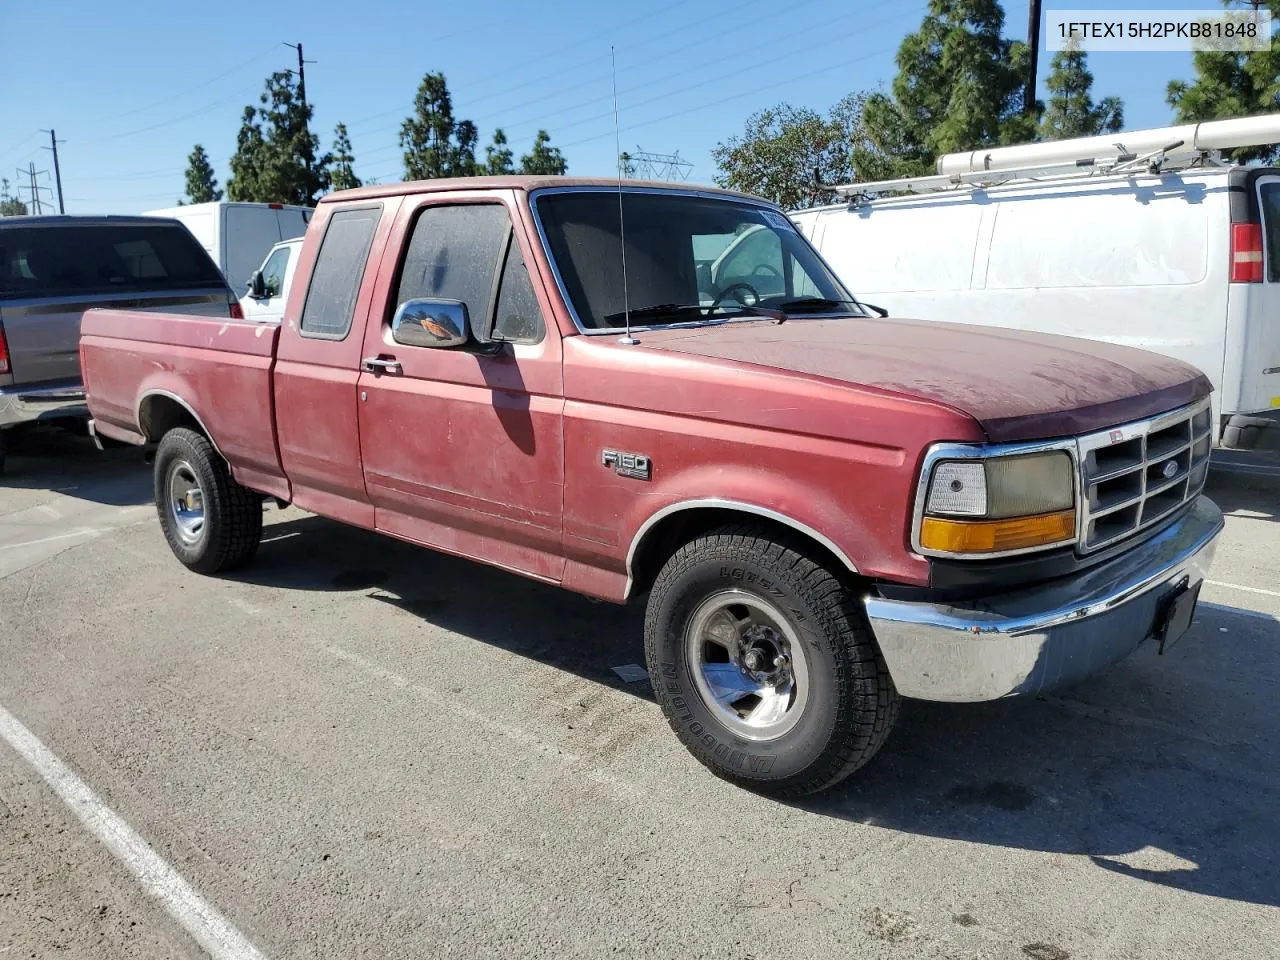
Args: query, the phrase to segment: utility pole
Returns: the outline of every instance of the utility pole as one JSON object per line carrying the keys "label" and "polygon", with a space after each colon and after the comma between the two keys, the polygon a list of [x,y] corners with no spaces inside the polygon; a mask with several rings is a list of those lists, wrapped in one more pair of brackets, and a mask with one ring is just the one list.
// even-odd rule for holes
{"label": "utility pole", "polygon": [[65,214],[62,188],[60,174],[60,169],[57,146],[59,142],[56,138],[54,130],[42,131],[50,134],[50,140],[51,144],[49,148],[52,152],[55,171],[55,177],[57,192],[58,205],[60,214]]}
{"label": "utility pole", "polygon": [[300,99],[305,106],[306,102],[305,85],[305,76],[304,67],[305,63],[314,63],[317,61],[311,60],[304,60],[303,53],[303,46],[301,42],[295,43],[282,42],[283,44],[296,50],[298,61],[298,87]]}
{"label": "utility pole", "polygon": [[1037,75],[1041,28],[1041,0],[1029,0],[1028,44],[1030,51],[1027,80],[1024,89],[1024,114],[1034,118],[1035,114]]}

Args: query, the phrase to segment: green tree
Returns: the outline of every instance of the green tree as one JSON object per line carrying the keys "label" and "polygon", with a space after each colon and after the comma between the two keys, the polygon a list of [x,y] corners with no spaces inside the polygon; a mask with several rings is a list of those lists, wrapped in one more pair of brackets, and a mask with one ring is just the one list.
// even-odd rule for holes
{"label": "green tree", "polygon": [[931,173],[938,154],[1033,139],[1036,121],[1022,114],[1022,88],[1028,62],[1027,44],[1003,38],[1004,12],[998,0],[931,0],[919,30],[903,39],[896,58],[898,72],[892,84],[892,97],[878,92],[866,98],[860,126],[866,140],[855,146],[853,162],[860,180],[882,179]]}
{"label": "green tree", "polygon": [[1039,125],[1039,139],[1049,140],[1098,135],[1117,132],[1123,127],[1123,103],[1119,97],[1107,97],[1095,105],[1091,95],[1093,77],[1087,66],[1086,55],[1076,44],[1054,54],[1046,84],[1049,95]]}
{"label": "green tree", "polygon": [[[1194,78],[1190,83],[1177,79],[1168,84],[1167,101],[1174,110],[1177,122],[1185,123],[1225,119],[1280,111],[1280,52],[1274,32],[1269,49],[1262,51],[1197,51],[1193,56]],[[1230,151],[1233,159],[1242,162],[1257,161],[1272,162],[1280,158],[1280,148],[1272,144]],[[1231,9],[1269,9],[1275,22],[1280,21],[1280,0],[1223,0],[1224,7]]]}
{"label": "green tree", "polygon": [[0,217],[25,216],[28,212],[26,205],[10,193],[10,181],[6,179],[0,179]]}
{"label": "green tree", "polygon": [[332,190],[344,190],[356,188],[362,185],[361,181],[354,172],[354,159],[349,135],[345,124],[340,122],[335,129],[335,139],[331,156],[330,177]]}
{"label": "green tree", "polygon": [[539,130],[529,154],[522,155],[520,165],[520,172],[529,175],[564,175],[567,170],[567,163],[558,148],[550,146],[550,136],[546,130]]}
{"label": "green tree", "polygon": [[420,84],[414,102],[414,114],[403,122],[399,136],[407,180],[476,175],[479,171],[475,156],[478,134],[475,124],[468,120],[456,121],[446,80],[442,73],[427,73]]}
{"label": "green tree", "polygon": [[514,173],[514,163],[513,154],[504,131],[499,128],[494,131],[492,143],[486,147],[485,154],[484,172],[491,175],[502,175]]}
{"label": "green tree", "polygon": [[185,176],[186,182],[186,197],[178,203],[202,203],[221,200],[224,192],[219,188],[207,154],[202,145],[196,144],[188,159],[188,165]]}
{"label": "green tree", "polygon": [[711,153],[718,170],[714,180],[721,186],[760,196],[787,208],[809,206],[822,202],[830,196],[830,191],[819,184],[833,185],[854,180],[852,158],[854,145],[861,137],[860,123],[865,95],[853,94],[844,98],[825,116],[807,108],[798,108],[786,103],[753,114],[747,119],[744,133],[716,146]]}
{"label": "green tree", "polygon": [[309,131],[313,108],[300,97],[294,72],[278,70],[269,77],[258,107],[247,106],[244,111],[235,154],[230,162],[232,175],[227,184],[228,198],[235,201],[278,202],[311,206],[329,186],[330,155],[319,155],[319,139]]}

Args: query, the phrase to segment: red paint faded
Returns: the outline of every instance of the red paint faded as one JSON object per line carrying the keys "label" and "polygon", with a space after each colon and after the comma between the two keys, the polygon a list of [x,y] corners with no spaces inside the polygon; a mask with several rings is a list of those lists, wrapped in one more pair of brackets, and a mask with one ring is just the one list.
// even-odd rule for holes
{"label": "red paint faded", "polygon": [[[665,512],[698,504],[765,513],[809,532],[866,576],[907,584],[928,583],[928,564],[908,546],[909,519],[922,454],[932,442],[1051,438],[1131,420],[1190,402],[1208,391],[1205,379],[1181,364],[1132,349],[1013,331],[910,321],[860,319],[751,322],[641,334],[638,346],[576,332],[531,219],[529,190],[601,182],[515,176],[373,187],[324,199],[309,228],[281,328],[144,313],[89,311],[80,348],[91,411],[106,434],[142,442],[141,402],[149,391],[164,390],[194,410],[242,483],[318,513],[612,600],[625,598],[637,536]],[[539,345],[504,346],[499,352],[413,348],[394,343],[389,332],[399,261],[417,213],[427,204],[500,203],[508,209],[548,331]],[[383,210],[357,300],[351,331],[344,340],[303,339],[297,329],[317,248],[330,215],[344,205],[377,203]],[[649,456],[653,466],[649,481],[621,477],[601,463],[605,448]],[[399,360],[400,374],[363,372],[360,359],[371,355]]]}
{"label": "red paint faded", "polygon": [[644,336],[643,346],[776,368],[936,401],[978,419],[990,441],[1001,442],[1076,435],[1114,424],[1142,419],[1203,398],[1213,387],[1201,372],[1179,361],[1130,347],[1070,337],[960,324],[887,318],[797,319],[781,324],[753,324],[744,329],[728,327],[664,331]]}

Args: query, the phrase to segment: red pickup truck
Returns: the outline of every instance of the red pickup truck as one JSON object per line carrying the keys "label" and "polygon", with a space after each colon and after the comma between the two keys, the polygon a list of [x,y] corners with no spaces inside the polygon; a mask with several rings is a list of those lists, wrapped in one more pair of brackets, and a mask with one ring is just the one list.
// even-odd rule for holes
{"label": "red pickup truck", "polygon": [[656,697],[681,741],[715,773],[759,791],[791,797],[828,787],[866,762],[887,738],[902,696],[963,702],[1026,694],[1078,680],[1142,647],[1162,651],[1187,629],[1223,517],[1203,495],[1212,432],[1208,381],[1192,367],[1143,351],[1070,338],[884,317],[856,300],[777,207],[739,193],[634,182],[505,177],[376,186],[326,197],[310,223],[281,324],[120,311],[87,311],[79,350],[95,432],[155,450],[155,497],[163,533],[179,561],[209,575],[250,561],[260,538],[264,502],[273,500],[614,602],[645,602],[645,653]]}

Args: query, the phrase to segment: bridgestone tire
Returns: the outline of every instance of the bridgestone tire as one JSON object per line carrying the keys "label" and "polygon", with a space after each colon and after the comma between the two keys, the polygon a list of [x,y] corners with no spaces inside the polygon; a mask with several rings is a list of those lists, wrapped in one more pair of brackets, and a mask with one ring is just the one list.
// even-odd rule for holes
{"label": "bridgestone tire", "polygon": [[[885,742],[898,714],[900,700],[857,600],[831,572],[805,554],[803,545],[778,542],[767,533],[750,527],[725,527],[682,546],[662,569],[649,596],[645,624],[646,658],[656,696],[673,730],[695,757],[717,775],[744,788],[781,798],[795,798],[827,789],[867,763]],[[802,648],[807,670],[807,697],[793,727],[766,741],[742,736],[699,691],[690,660],[688,630],[697,609],[730,589],[760,598],[780,612]]]}
{"label": "bridgestone tire", "polygon": [[[158,445],[154,463],[154,487],[156,507],[164,535],[175,556],[192,571],[213,574],[234,569],[248,563],[256,553],[262,534],[263,508],[261,497],[234,481],[225,462],[206,437],[189,428],[175,428],[165,434]],[[203,527],[194,541],[184,540],[169,502],[170,479],[173,472],[189,467],[202,493]]]}

